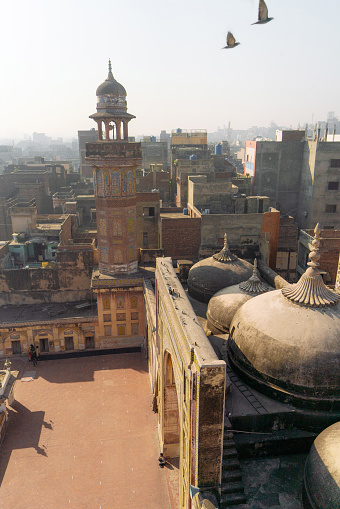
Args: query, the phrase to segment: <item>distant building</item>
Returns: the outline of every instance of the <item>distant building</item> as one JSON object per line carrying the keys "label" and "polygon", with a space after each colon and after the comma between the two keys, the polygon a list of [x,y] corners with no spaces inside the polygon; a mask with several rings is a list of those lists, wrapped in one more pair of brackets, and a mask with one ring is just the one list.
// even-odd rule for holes
{"label": "distant building", "polygon": [[339,176],[340,160],[340,143],[321,141],[319,139],[305,140],[302,131],[293,131],[289,135],[283,131],[281,135],[282,141],[247,141],[245,154],[244,173],[249,175],[252,179],[253,194],[267,195],[270,199],[270,205],[277,208],[281,213],[293,216],[300,228],[313,228],[318,221],[322,229],[340,229],[340,180]]}
{"label": "distant building", "polygon": [[98,132],[94,128],[90,130],[86,130],[78,131],[79,156],[80,162],[80,174],[82,178],[87,178],[93,180],[93,170],[91,166],[86,162],[86,142],[95,142],[98,137]]}

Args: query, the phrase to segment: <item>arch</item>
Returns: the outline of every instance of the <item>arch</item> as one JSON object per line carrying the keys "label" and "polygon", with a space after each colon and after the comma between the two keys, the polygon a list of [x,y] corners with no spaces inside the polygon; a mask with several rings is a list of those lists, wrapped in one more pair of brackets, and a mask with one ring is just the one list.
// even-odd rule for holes
{"label": "arch", "polygon": [[123,263],[123,258],[122,251],[119,249],[115,249],[114,254],[114,263]]}
{"label": "arch", "polygon": [[97,195],[98,197],[102,197],[104,193],[103,184],[103,176],[101,170],[98,170],[96,174],[96,183]]}
{"label": "arch", "polygon": [[127,193],[130,195],[134,194],[134,177],[133,172],[134,171],[130,170],[127,175]]}
{"label": "arch", "polygon": [[125,171],[123,171],[122,174],[122,194],[125,195],[127,194],[127,175]]}
{"label": "arch", "polygon": [[120,177],[120,173],[117,171],[113,171],[112,174],[112,196],[120,196],[121,192],[121,186]]}
{"label": "arch", "polygon": [[104,196],[106,197],[110,196],[110,176],[108,171],[105,171],[104,174]]}
{"label": "arch", "polygon": [[104,298],[103,301],[103,309],[109,310],[110,308],[110,299],[108,298]]}
{"label": "arch", "polygon": [[164,448],[169,456],[174,457],[179,457],[180,453],[180,421],[177,391],[175,381],[175,375],[172,362],[172,358],[170,352],[166,351],[164,357],[164,363],[163,367],[164,381],[163,385],[164,389],[163,426]]}

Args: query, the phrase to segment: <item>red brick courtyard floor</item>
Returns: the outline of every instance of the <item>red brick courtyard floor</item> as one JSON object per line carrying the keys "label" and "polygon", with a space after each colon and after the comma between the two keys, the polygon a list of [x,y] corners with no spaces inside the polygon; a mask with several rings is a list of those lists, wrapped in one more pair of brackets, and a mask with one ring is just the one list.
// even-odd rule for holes
{"label": "red brick courtyard floor", "polygon": [[[25,360],[18,359],[13,361],[12,368],[21,370],[15,388],[15,401],[9,411],[9,423],[5,437],[0,449],[0,509],[6,509],[157,509],[177,509],[178,493],[178,468],[159,469],[157,460],[159,453],[157,430],[157,416],[152,412],[150,387],[146,361],[141,353],[133,353],[43,361],[34,367]],[[25,373],[36,371],[34,381],[23,381]]]}

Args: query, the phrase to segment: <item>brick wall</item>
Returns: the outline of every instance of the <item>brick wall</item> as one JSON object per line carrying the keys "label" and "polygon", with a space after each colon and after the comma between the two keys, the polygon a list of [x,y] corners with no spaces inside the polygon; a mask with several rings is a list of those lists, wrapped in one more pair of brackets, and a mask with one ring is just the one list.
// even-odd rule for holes
{"label": "brick wall", "polygon": [[201,220],[197,218],[184,217],[182,218],[161,218],[162,246],[165,256],[171,257],[175,260],[183,258],[196,259],[198,258],[199,248],[201,240]]}

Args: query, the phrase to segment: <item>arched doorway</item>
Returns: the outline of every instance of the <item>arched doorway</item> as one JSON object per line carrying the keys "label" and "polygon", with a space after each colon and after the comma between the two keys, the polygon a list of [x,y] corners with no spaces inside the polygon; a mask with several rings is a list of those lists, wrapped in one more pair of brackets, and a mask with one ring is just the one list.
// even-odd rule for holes
{"label": "arched doorway", "polygon": [[164,421],[163,419],[164,425],[163,429],[164,431],[164,454],[172,458],[179,457],[180,453],[180,422],[179,415],[178,400],[173,367],[172,362],[171,355],[168,351],[165,356],[164,363]]}

